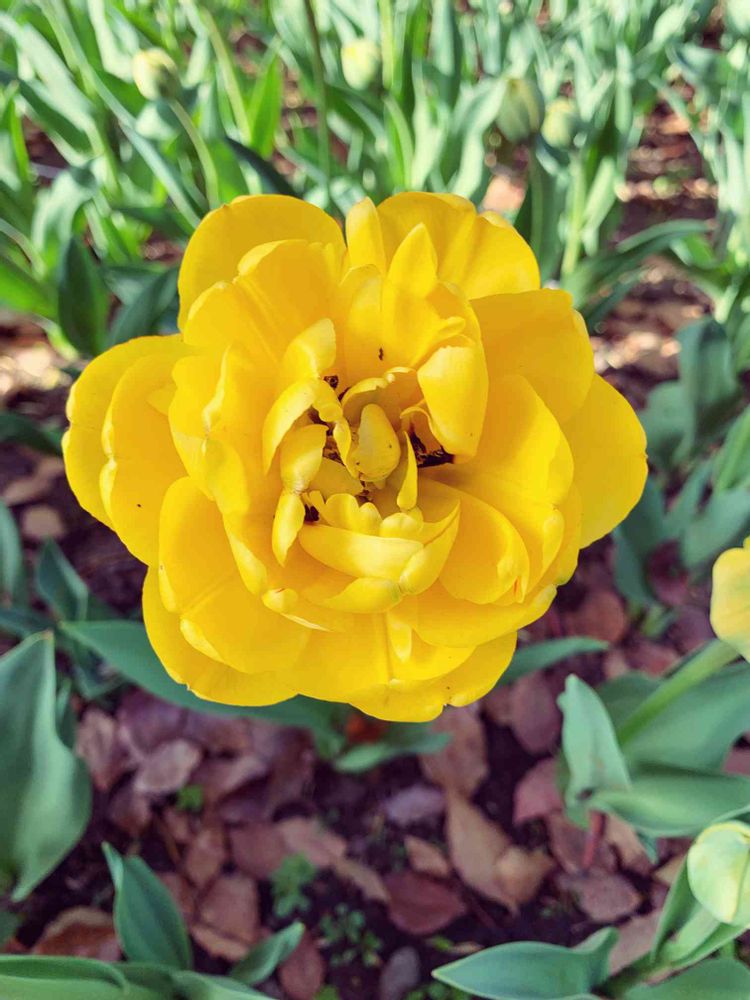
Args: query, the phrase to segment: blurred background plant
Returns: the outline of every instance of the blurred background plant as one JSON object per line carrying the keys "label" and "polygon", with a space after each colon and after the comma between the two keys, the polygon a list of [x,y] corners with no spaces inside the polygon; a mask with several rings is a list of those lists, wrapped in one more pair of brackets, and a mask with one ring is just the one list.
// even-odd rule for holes
{"label": "blurred background plant", "polygon": [[[702,996],[719,981],[728,1000],[748,996],[746,885],[750,667],[707,627],[708,575],[716,557],[750,533],[750,61],[748,0],[467,0],[0,0],[0,325],[3,342],[0,489],[0,691],[0,939],[23,954],[0,957],[0,992],[14,999],[166,996],[231,1000],[266,982],[292,1000],[345,1000],[375,993],[385,998],[513,997],[514,962],[539,969],[538,996],[567,968],[579,989],[639,1000]],[[590,325],[597,367],[639,404],[652,467],[644,497],[613,540],[595,548],[546,620],[527,633],[506,675],[480,708],[448,712],[436,725],[385,725],[348,710],[300,698],[261,710],[206,705],[166,676],[148,643],[137,607],[138,578],[124,553],[71,506],[58,474],[63,395],[88,358],[138,335],[176,330],[176,275],[185,243],[204,212],[239,195],[265,191],[307,198],[340,218],[353,203],[409,189],[452,192],[505,215],[521,230],[539,259],[543,282],[568,289]],[[89,940],[88,919],[107,922],[112,872],[114,917],[96,951],[74,960],[25,953]],[[34,349],[47,365],[19,388],[13,383],[16,357]],[[71,940],[54,922],[71,896],[84,905]],[[178,913],[138,854],[152,861],[185,912]],[[622,949],[639,933],[641,952],[625,962]],[[498,940],[539,939],[468,954]],[[423,971],[444,962],[456,958],[429,984]],[[640,981],[676,970],[680,975],[655,986]],[[46,519],[32,519],[38,499],[49,500]]]}

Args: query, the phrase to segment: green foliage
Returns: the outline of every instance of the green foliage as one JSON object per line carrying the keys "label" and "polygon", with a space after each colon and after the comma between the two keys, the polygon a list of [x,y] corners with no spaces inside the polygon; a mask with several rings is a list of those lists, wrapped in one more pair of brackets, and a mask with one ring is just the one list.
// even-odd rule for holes
{"label": "green foliage", "polygon": [[0,812],[0,880],[15,900],[23,899],[69,852],[82,834],[90,816],[91,786],[85,767],[62,737],[58,728],[52,636],[47,634],[29,638],[0,659],[0,752],[4,765],[0,770],[3,808]]}
{"label": "green foliage", "polygon": [[231,977],[250,986],[264,981],[292,954],[299,944],[304,933],[304,925],[298,921],[262,941],[251,950],[246,957],[232,968]]}
{"label": "green foliage", "polygon": [[304,890],[314,879],[317,873],[316,867],[302,854],[296,854],[286,857],[275,871],[271,874],[271,886],[274,912],[281,920],[295,913],[307,912],[311,904]]}
{"label": "green foliage", "polygon": [[347,965],[356,960],[360,960],[365,967],[376,967],[380,961],[379,954],[384,943],[367,927],[365,914],[360,910],[353,909],[343,902],[336,905],[332,914],[325,914],[319,924],[324,946],[332,949],[331,966]]}

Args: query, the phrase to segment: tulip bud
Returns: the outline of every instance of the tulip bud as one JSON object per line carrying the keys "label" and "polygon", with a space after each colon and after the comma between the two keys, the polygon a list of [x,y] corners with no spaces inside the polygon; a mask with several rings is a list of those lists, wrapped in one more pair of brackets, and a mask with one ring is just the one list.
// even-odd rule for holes
{"label": "tulip bud", "polygon": [[164,50],[157,48],[138,51],[132,58],[132,69],[133,79],[140,93],[148,100],[167,99],[175,99],[179,94],[181,89],[177,65],[171,57]]}
{"label": "tulip bud", "polygon": [[703,831],[694,842],[687,855],[687,870],[690,887],[694,896],[709,913],[723,923],[750,927],[750,825],[737,821],[715,824]]}
{"label": "tulip bud", "polygon": [[370,39],[364,38],[358,38],[342,46],[341,53],[342,70],[346,82],[354,89],[360,91],[366,90],[373,82],[380,71],[381,61],[381,54],[379,45]]}
{"label": "tulip bud", "polygon": [[575,104],[571,99],[561,97],[552,101],[547,109],[541,131],[544,138],[552,147],[559,149],[567,149],[572,146],[579,128],[580,122]]}
{"label": "tulip bud", "polygon": [[496,124],[504,138],[512,144],[522,142],[538,132],[544,119],[544,98],[538,86],[534,81],[513,78],[507,82]]}

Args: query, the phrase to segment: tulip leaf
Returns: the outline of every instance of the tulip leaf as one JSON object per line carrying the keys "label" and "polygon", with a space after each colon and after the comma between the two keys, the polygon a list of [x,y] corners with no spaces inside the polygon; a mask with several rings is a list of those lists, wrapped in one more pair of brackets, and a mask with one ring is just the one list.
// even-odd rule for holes
{"label": "tulip leaf", "polygon": [[305,928],[301,922],[295,921],[283,930],[272,935],[253,947],[245,958],[235,965],[231,971],[231,977],[250,986],[262,982],[270,976],[280,964],[294,952],[302,938]]}
{"label": "tulip leaf", "polygon": [[129,303],[121,307],[110,329],[108,338],[109,346],[120,344],[137,337],[156,333],[159,320],[176,299],[177,289],[177,268],[171,267],[149,276],[140,293]]}
{"label": "tulip leaf", "polygon": [[490,948],[439,968],[432,973],[440,981],[478,997],[494,1000],[596,1000],[593,990],[607,978],[609,953],[617,941],[618,933],[614,928],[603,928],[576,947],[570,949],[555,945],[528,941],[505,944]]}
{"label": "tulip leaf", "polygon": [[21,540],[14,518],[6,505],[0,500],[0,605],[6,602],[12,602],[25,603],[26,593],[26,578]]}
{"label": "tulip leaf", "polygon": [[745,1000],[750,994],[750,969],[741,962],[728,958],[717,958],[705,962],[664,982],[654,986],[642,985],[627,991],[624,995],[624,1000],[692,1000],[692,998],[711,998],[711,1000]]}
{"label": "tulip leaf", "polygon": [[339,771],[351,773],[359,773],[398,757],[411,754],[424,754],[437,752],[445,747],[450,739],[449,734],[434,731],[430,725],[425,723],[392,723],[385,731],[382,739],[354,746],[333,760],[333,766]]}
{"label": "tulip leaf", "polygon": [[37,635],[26,640],[0,659],[0,757],[4,765],[0,770],[0,795],[4,804],[0,814],[0,879],[3,873],[14,883],[12,899],[21,900],[59,863],[81,836],[89,819],[91,803],[90,781],[85,766],[61,739],[56,722],[55,670],[52,641],[50,635]]}
{"label": "tulip leaf", "polygon": [[266,188],[270,192],[300,198],[299,194],[285,177],[275,168],[271,162],[265,159],[253,149],[227,136],[226,141],[235,153],[255,170]]}
{"label": "tulip leaf", "polygon": [[627,766],[616,737],[612,720],[598,695],[580,678],[572,675],[567,678],[565,690],[558,700],[563,714],[562,746],[570,777],[566,789],[566,802],[571,810],[579,808],[582,801],[598,791],[615,790],[626,796],[631,784]]}
{"label": "tulip leaf", "polygon": [[58,319],[63,332],[70,344],[83,354],[93,356],[99,353],[104,343],[109,302],[108,294],[100,271],[91,254],[77,236],[72,236],[63,252],[58,289]]}
{"label": "tulip leaf", "polygon": [[54,455],[60,455],[62,432],[58,429],[42,425],[18,413],[12,412],[2,412],[0,416],[0,443],[8,441],[29,446],[35,450]]}
{"label": "tulip leaf", "polygon": [[630,789],[600,789],[586,802],[591,809],[614,813],[634,826],[638,831],[654,836],[694,836],[719,817],[737,811],[750,802],[750,779],[742,776],[664,766],[640,767],[633,775]]}
{"label": "tulip leaf", "polygon": [[527,674],[550,667],[573,656],[604,651],[609,647],[608,643],[594,638],[582,636],[572,636],[544,641],[521,647],[517,649],[509,666],[498,681],[499,685],[508,684]]}
{"label": "tulip leaf", "polygon": [[115,888],[114,918],[117,935],[124,952],[131,961],[156,963],[177,970],[190,970],[193,964],[192,951],[186,927],[174,900],[166,888],[143,860],[137,857],[123,857],[108,843],[103,848]]}

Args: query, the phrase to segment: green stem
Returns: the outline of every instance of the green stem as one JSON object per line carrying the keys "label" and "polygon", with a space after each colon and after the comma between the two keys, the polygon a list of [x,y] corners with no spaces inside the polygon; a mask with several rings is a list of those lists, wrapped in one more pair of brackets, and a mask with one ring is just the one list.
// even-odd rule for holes
{"label": "green stem", "polygon": [[712,640],[675,672],[670,675],[624,722],[617,730],[618,741],[622,747],[649,724],[675,700],[697,685],[701,683],[738,658],[737,650],[720,640]]}
{"label": "green stem", "polygon": [[184,107],[176,100],[171,100],[170,106],[194,148],[199,161],[204,180],[206,196],[210,210],[217,207],[220,202],[218,178],[213,160],[204,139],[196,128],[190,116]]}
{"label": "green stem", "polygon": [[583,219],[586,203],[586,194],[585,171],[582,157],[580,154],[575,161],[573,173],[573,198],[568,225],[566,244],[561,265],[561,277],[565,278],[574,270],[580,256]]}
{"label": "green stem", "polygon": [[317,115],[319,166],[325,179],[328,208],[331,202],[331,148],[328,121],[327,92],[325,73],[320,36],[313,7],[312,0],[303,0],[312,40],[313,58],[313,73],[318,105],[316,109]]}
{"label": "green stem", "polygon": [[379,7],[381,34],[382,76],[384,88],[389,91],[393,88],[395,69],[394,38],[392,0],[379,0]]}

